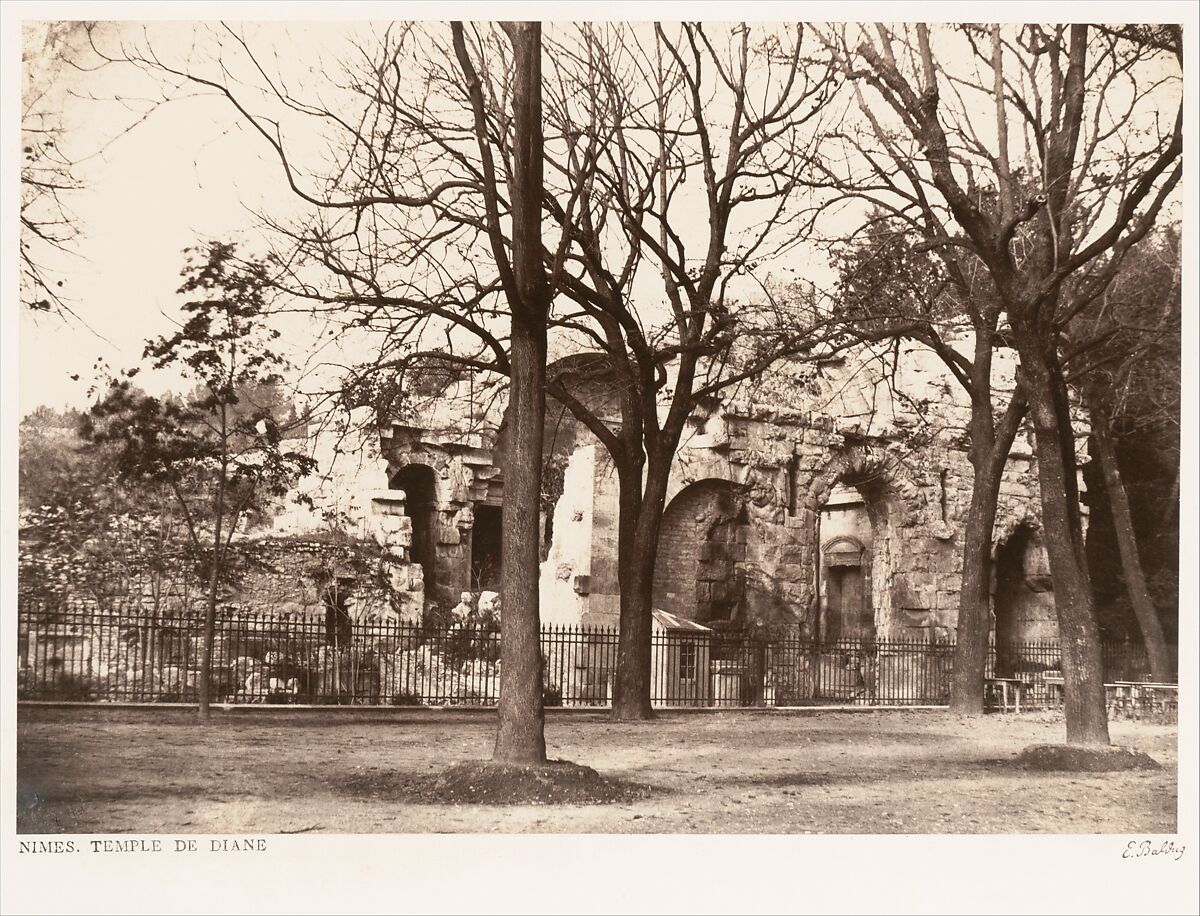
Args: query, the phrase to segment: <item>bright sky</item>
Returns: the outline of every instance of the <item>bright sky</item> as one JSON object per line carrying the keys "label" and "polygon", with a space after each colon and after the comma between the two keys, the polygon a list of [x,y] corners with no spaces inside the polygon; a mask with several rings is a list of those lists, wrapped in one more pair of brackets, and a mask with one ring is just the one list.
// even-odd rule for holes
{"label": "bright sky", "polygon": [[[252,136],[236,122],[229,107],[213,97],[184,98],[156,108],[148,118],[108,144],[113,135],[137,116],[115,105],[79,99],[74,94],[89,93],[98,98],[146,94],[152,87],[125,70],[108,68],[94,74],[63,70],[54,85],[60,93],[73,152],[104,150],[84,168],[85,188],[70,198],[84,234],[74,247],[78,255],[60,261],[68,283],[63,292],[83,323],[23,312],[21,318],[20,413],[39,405],[85,405],[94,362],[101,357],[113,370],[138,364],[145,339],[168,332],[183,300],[177,293],[185,248],[209,238],[243,238],[251,246],[255,241],[253,208],[267,207],[278,213],[296,209],[277,164],[267,159],[261,138]],[[155,30],[157,44],[171,46],[192,30],[159,25]],[[118,26],[108,25],[101,36],[111,41]],[[136,38],[139,27],[125,26]],[[142,383],[156,388],[154,378]]]}
{"label": "bright sky", "polygon": [[[65,322],[53,316],[21,313],[20,414],[42,404],[84,406],[98,374],[91,367],[101,358],[112,371],[138,364],[146,338],[168,332],[182,300],[176,293],[184,248],[206,238],[243,238],[251,248],[261,244],[252,211],[262,210],[279,219],[302,212],[264,140],[246,126],[223,99],[213,96],[190,96],[158,106],[139,124],[139,112],[149,107],[142,100],[116,106],[111,99],[143,100],[162,92],[158,83],[120,64],[86,72],[47,63],[53,55],[35,52],[45,46],[45,26],[35,25],[26,29],[31,78],[50,87],[49,106],[61,105],[71,154],[78,156],[102,149],[81,173],[85,186],[69,199],[84,234],[72,245],[76,255],[55,259],[67,281],[63,296],[81,320]],[[256,52],[285,75],[291,87],[320,87],[329,74],[323,62],[341,54],[364,25],[287,23],[244,26]],[[110,50],[125,42],[149,42],[166,61],[197,60],[196,72],[211,75],[211,27],[189,23],[104,23],[97,33],[96,45]],[[289,336],[300,362],[312,339],[312,323],[298,322]],[[291,132],[287,141],[292,154],[311,155],[320,147],[301,132]],[[138,383],[152,390],[179,384],[173,376],[143,374]],[[702,212],[698,219],[680,220],[676,232],[685,237],[707,231]],[[76,59],[87,59],[84,33],[78,30],[66,41]]]}
{"label": "bright sky", "polygon": [[[260,136],[248,129],[221,98],[187,97],[161,106],[127,133],[108,143],[137,114],[113,104],[82,99],[143,98],[159,91],[153,83],[126,68],[110,67],[84,74],[64,67],[48,73],[54,102],[61,103],[72,151],[78,155],[103,148],[82,173],[85,187],[69,201],[84,233],[74,246],[77,255],[62,260],[66,299],[82,320],[65,322],[51,316],[20,315],[19,413],[23,414],[40,404],[84,406],[96,375],[91,368],[98,358],[114,370],[138,364],[145,339],[168,332],[182,300],[176,293],[184,248],[208,238],[242,238],[252,250],[260,237],[252,210],[261,209],[278,218],[300,212],[277,163]],[[258,54],[276,47],[282,54],[271,63],[294,82],[317,87],[327,75],[323,61],[343,51],[348,35],[363,29],[363,24],[289,22],[246,26]],[[143,38],[143,29],[166,60],[177,60],[191,52],[195,60],[205,61],[208,27],[183,22],[150,24],[104,23],[97,42],[104,47]],[[298,355],[311,348],[313,325],[299,321],[288,336]],[[138,382],[153,390],[177,382],[174,378],[140,376]],[[704,218],[680,223],[679,232],[703,231]],[[42,45],[45,31],[33,27],[26,32],[34,49]],[[798,262],[809,268],[812,261],[797,251]]]}

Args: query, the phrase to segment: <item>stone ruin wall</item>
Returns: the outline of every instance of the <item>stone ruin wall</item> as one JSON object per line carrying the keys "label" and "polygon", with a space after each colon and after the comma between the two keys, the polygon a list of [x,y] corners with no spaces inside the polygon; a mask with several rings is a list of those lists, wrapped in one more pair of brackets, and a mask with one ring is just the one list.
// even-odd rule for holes
{"label": "stone ruin wall", "polygon": [[[686,580],[690,570],[710,562],[717,570],[697,582],[697,600],[718,603],[738,598],[716,592],[735,583],[741,599],[732,616],[749,626],[797,625],[815,636],[819,561],[817,515],[838,480],[872,479],[867,501],[873,534],[871,594],[877,630],[898,635],[947,636],[955,626],[961,568],[962,527],[970,494],[971,468],[963,451],[934,445],[915,455],[886,440],[865,440],[836,432],[827,425],[802,426],[744,417],[725,417],[726,435],[683,448],[671,484],[660,543],[659,568],[675,569]],[[616,561],[616,481],[610,464],[598,449],[592,449],[594,484],[589,532],[590,564],[557,565],[555,579],[566,583],[585,576],[587,595],[576,595],[578,623],[616,625],[619,596]],[[673,508],[692,491],[720,482],[726,485],[736,509],[727,513],[729,531],[718,540],[701,544],[671,528]],[[1029,459],[1016,458],[1006,473],[1000,527],[1036,519],[1036,501]],[[567,590],[555,591],[553,616],[570,621],[574,614],[562,612]],[[723,557],[701,556],[716,543]]]}
{"label": "stone ruin wall", "polygon": [[[695,417],[678,453],[668,493],[656,580],[655,606],[701,621],[730,621],[748,628],[788,626],[817,636],[822,559],[818,515],[836,485],[850,484],[860,492],[870,524],[869,596],[876,634],[926,639],[951,637],[956,623],[963,533],[973,475],[963,434],[969,413],[932,354],[913,348],[904,353],[897,375],[905,384],[905,398],[893,399],[867,360],[834,365],[823,379],[793,378],[743,395]],[[618,620],[616,477],[605,450],[585,436],[570,454],[567,476],[577,481],[554,515],[553,569],[543,568],[543,615],[554,621],[615,626]],[[1037,531],[1039,514],[1035,462],[1027,441],[1017,440],[1001,485],[995,541],[998,553],[1015,534]],[[1053,598],[1046,590],[1046,560],[1034,536],[1019,563],[1025,574],[1019,610],[1029,624],[1018,637],[1053,635]],[[590,469],[592,492],[587,495],[577,483]],[[771,403],[802,403],[807,409],[771,407]],[[920,421],[912,405],[920,403],[924,417]],[[1000,378],[1012,368],[1001,361]]]}
{"label": "stone ruin wall", "polygon": [[[869,593],[877,634],[936,638],[951,635],[956,622],[963,531],[972,477],[964,434],[968,411],[936,358],[914,346],[890,367],[904,396],[893,398],[873,355],[831,364],[814,374],[809,366],[783,370],[692,419],[678,454],[668,494],[666,522],[685,520],[682,531],[664,525],[659,563],[667,570],[696,571],[695,583],[671,598],[667,573],[655,599],[672,610],[753,627],[797,626],[814,636],[820,609],[822,559],[818,517],[835,485],[848,485],[860,492],[870,523]],[[325,456],[312,509],[279,517],[274,534],[290,536],[333,529],[354,540],[386,570],[391,614],[415,622],[430,601],[446,608],[472,587],[472,551],[477,509],[502,505],[501,453],[495,433],[456,430],[453,412],[380,428],[374,437],[367,423],[360,437]],[[551,402],[546,435],[562,476],[552,511],[543,514],[542,617],[547,624],[617,625],[617,479],[606,452],[581,425]],[[1022,433],[1004,473],[995,536],[998,551],[1016,535],[1036,534],[1039,514],[1034,456]],[[414,463],[432,469],[431,529],[435,555],[432,588],[413,556],[413,520],[396,475]],[[1054,613],[1045,584],[1045,560],[1033,536],[1019,562],[1029,586],[1021,612],[1039,636]],[[1011,361],[999,360],[998,378],[1011,377]],[[264,603],[289,604],[282,592]],[[361,606],[381,606],[375,597]]]}

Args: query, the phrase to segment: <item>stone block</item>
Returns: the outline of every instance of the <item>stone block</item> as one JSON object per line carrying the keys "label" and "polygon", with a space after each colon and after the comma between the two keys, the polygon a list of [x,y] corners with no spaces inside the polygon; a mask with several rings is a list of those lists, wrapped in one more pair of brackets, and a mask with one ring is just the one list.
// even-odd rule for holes
{"label": "stone block", "polygon": [[593,557],[591,571],[593,592],[617,592],[618,586],[617,565],[614,560],[605,558],[600,559]]}
{"label": "stone block", "polygon": [[959,602],[959,590],[939,590],[936,595],[935,607],[940,611],[957,610]]}
{"label": "stone block", "polygon": [[748,547],[746,555],[743,559],[747,561],[756,563],[765,566],[772,566],[778,563],[781,549],[777,544],[764,544],[762,545],[752,546]]}
{"label": "stone block", "polygon": [[799,583],[806,579],[806,566],[796,563],[783,563],[778,567],[777,572],[778,579],[787,583]]}
{"label": "stone block", "polygon": [[586,609],[581,614],[581,624],[585,626],[615,628],[619,626],[620,614],[619,595],[592,594],[589,598]]}
{"label": "stone block", "polygon": [[781,564],[800,564],[804,563],[810,559],[811,551],[803,547],[796,545],[786,545],[780,548],[779,557]]}

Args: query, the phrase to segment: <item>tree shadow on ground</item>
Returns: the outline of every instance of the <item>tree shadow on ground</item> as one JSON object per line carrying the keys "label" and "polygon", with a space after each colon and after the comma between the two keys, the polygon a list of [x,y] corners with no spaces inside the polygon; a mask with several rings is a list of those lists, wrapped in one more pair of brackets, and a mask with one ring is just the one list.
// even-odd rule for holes
{"label": "tree shadow on ground", "polygon": [[816,772],[791,772],[778,774],[740,776],[723,778],[719,775],[715,775],[699,778],[711,782],[714,788],[725,787],[743,787],[780,788],[850,784],[861,784],[867,781],[872,781],[872,774],[848,772],[842,773]]}
{"label": "tree shadow on ground", "polygon": [[713,789],[728,788],[780,788],[851,785],[862,786],[875,783],[944,781],[948,778],[1024,777],[1036,781],[1059,772],[1107,772],[1130,769],[1158,769],[1159,765],[1145,755],[1131,755],[1123,749],[1104,749],[1094,761],[1090,758],[1082,763],[1064,764],[1054,755],[1030,760],[1025,752],[1008,757],[996,757],[954,761],[950,764],[922,769],[911,766],[903,769],[883,767],[868,769],[848,769],[844,771],[803,771],[723,777],[719,772],[695,776],[696,781],[708,782]]}

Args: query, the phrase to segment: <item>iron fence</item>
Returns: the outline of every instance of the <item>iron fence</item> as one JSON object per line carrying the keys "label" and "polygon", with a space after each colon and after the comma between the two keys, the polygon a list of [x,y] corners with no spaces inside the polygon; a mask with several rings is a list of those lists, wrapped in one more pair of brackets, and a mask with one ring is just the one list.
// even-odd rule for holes
{"label": "iron fence", "polygon": [[[218,703],[494,706],[499,693],[500,635],[495,627],[467,626],[439,630],[393,620],[357,621],[226,611],[217,619],[212,656],[212,700]],[[652,639],[652,704],[662,707],[712,707],[824,705],[942,705],[948,701],[954,645],[925,639],[888,638],[815,641],[793,631],[766,637],[742,631],[655,630]],[[57,609],[21,607],[18,617],[18,698],[22,700],[73,700],[103,702],[196,702],[204,629],[201,613],[157,613],[76,603]],[[541,635],[546,706],[605,706],[611,702],[619,636],[614,628],[546,625]],[[1059,650],[1055,640],[991,645],[984,676],[1020,682],[1025,707],[1050,707],[1062,701]],[[1148,680],[1144,651],[1134,643],[1107,643],[1103,652],[1106,680]]]}

